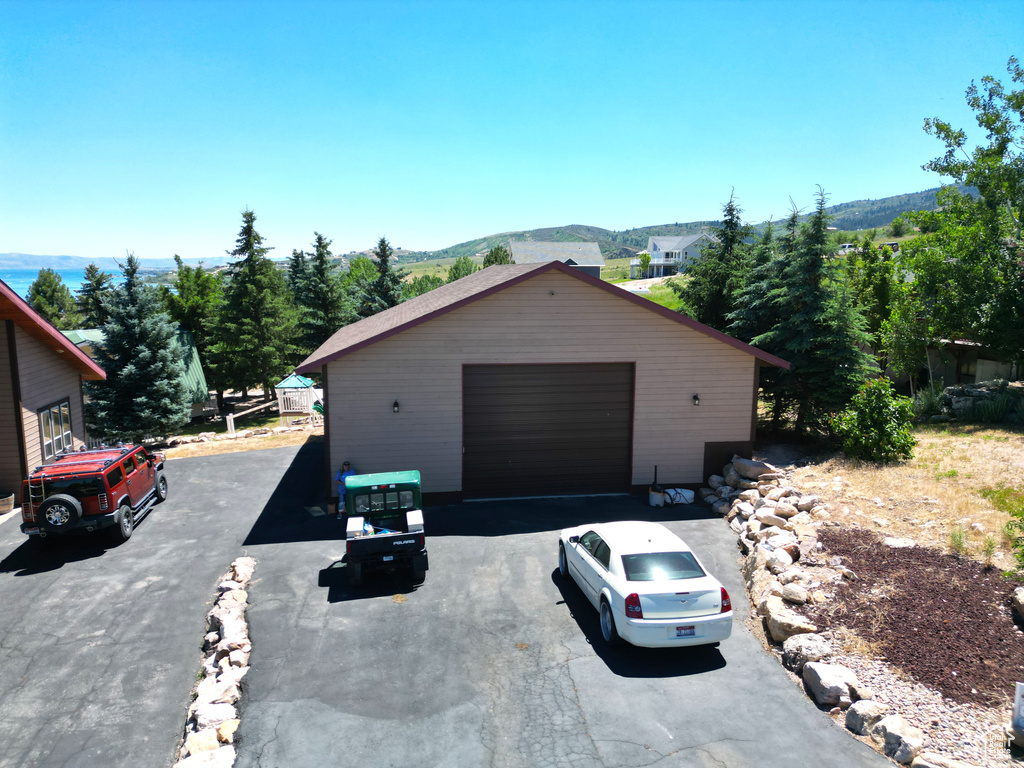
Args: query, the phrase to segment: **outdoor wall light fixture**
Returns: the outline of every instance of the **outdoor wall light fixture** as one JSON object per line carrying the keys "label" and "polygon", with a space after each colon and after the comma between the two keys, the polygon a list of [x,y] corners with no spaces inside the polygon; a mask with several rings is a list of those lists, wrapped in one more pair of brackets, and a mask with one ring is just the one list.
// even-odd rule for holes
{"label": "outdoor wall light fixture", "polygon": [[692,396],[692,401],[694,406],[699,406],[700,404],[700,397],[697,393]]}
{"label": "outdoor wall light fixture", "polygon": [[392,405],[392,409],[394,413],[399,413],[400,408],[399,403],[396,399]]}

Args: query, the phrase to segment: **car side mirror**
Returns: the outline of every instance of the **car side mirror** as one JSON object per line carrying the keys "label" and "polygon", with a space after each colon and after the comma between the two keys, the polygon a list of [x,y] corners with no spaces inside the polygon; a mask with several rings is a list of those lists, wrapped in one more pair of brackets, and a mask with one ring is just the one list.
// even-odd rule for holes
{"label": "car side mirror", "polygon": [[579,536],[570,536],[568,540],[569,544],[577,544],[579,540]]}

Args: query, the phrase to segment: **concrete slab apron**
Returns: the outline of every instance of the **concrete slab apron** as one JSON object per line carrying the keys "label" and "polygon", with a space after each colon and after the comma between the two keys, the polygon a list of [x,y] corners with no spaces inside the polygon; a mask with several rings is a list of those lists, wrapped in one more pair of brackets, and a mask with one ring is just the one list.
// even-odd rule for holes
{"label": "concrete slab apron", "polygon": [[[643,766],[652,764],[690,766],[882,766],[890,763],[844,733],[810,703],[737,620],[733,636],[717,650],[663,651],[606,649],[599,637],[596,611],[555,573],[557,531],[488,536],[429,537],[431,564],[426,583],[414,592],[408,582],[384,579],[356,591],[345,587],[343,569],[328,568],[344,554],[342,540],[268,545],[252,551],[260,561],[249,614],[254,646],[240,737],[238,766],[361,765],[390,766]],[[738,616],[747,611],[730,531],[717,519],[668,524],[693,545],[730,590]],[[624,517],[639,516],[643,509],[630,500]],[[472,514],[488,515],[483,505],[474,505]]]}
{"label": "concrete slab apron", "polygon": [[242,542],[296,451],[292,449],[168,462],[169,500],[155,507],[127,543],[113,548],[106,537],[56,543],[53,552],[40,553],[26,545],[15,519],[0,526],[0,596],[0,766],[106,766],[170,766],[196,676],[205,615],[218,576],[241,551]]}

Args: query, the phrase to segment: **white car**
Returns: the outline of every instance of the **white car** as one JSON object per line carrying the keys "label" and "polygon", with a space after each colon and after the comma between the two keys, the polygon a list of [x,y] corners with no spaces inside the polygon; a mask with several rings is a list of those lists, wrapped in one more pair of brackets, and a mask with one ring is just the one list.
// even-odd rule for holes
{"label": "white car", "polygon": [[640,521],[624,521],[573,527],[561,531],[559,546],[559,570],[562,576],[571,576],[599,613],[602,636],[607,643],[616,644],[623,640],[635,646],[650,647],[678,647],[717,643],[729,637],[732,629],[732,608],[728,593],[718,580],[711,576],[683,540],[660,524]]}

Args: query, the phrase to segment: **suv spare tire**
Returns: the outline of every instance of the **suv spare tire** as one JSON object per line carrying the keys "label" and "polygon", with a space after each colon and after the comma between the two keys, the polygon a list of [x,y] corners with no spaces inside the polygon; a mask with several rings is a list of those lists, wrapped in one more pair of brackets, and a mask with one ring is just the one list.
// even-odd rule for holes
{"label": "suv spare tire", "polygon": [[67,531],[75,527],[82,515],[82,508],[80,502],[74,497],[64,494],[55,494],[45,499],[37,510],[37,518],[44,529],[50,532],[57,533]]}

